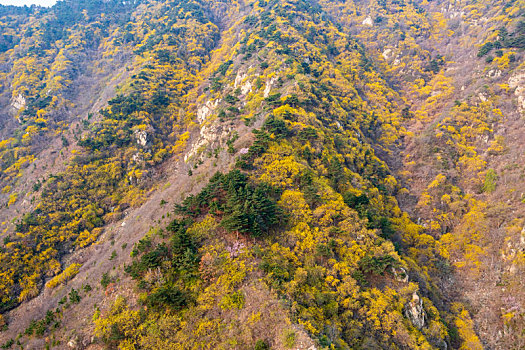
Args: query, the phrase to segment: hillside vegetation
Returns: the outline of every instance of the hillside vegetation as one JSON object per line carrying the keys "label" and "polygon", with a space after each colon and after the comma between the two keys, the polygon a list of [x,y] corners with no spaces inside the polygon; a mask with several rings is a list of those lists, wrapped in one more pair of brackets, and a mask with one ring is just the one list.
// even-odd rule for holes
{"label": "hillside vegetation", "polygon": [[522,290],[525,261],[523,146],[525,11],[524,1],[270,0],[220,1],[212,0],[64,0],[49,8],[0,6],[0,310],[1,348],[218,349],[521,349],[525,343],[525,294]]}

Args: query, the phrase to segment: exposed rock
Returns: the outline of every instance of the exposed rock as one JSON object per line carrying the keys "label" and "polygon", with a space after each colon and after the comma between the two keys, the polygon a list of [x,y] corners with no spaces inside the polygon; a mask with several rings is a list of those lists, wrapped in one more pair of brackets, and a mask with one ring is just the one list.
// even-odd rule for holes
{"label": "exposed rock", "polygon": [[398,57],[397,55],[393,62],[393,65],[396,66],[400,64],[401,62],[399,58]]}
{"label": "exposed rock", "polygon": [[373,26],[373,21],[371,17],[369,16],[363,20],[362,25],[369,26]]}
{"label": "exposed rock", "polygon": [[216,99],[215,101],[208,100],[205,105],[201,106],[197,111],[197,119],[199,123],[202,123],[211,115],[213,111],[217,106],[220,101],[220,99]]}
{"label": "exposed rock", "polygon": [[144,161],[144,157],[143,153],[139,152],[136,152],[132,157],[132,161],[135,163],[143,163]]}
{"label": "exposed rock", "polygon": [[273,77],[268,80],[267,80],[264,92],[264,97],[266,98],[268,97],[271,90],[273,86],[277,80],[277,78],[278,77],[274,76]]}
{"label": "exposed rock", "polygon": [[518,99],[518,106],[520,113],[524,114],[525,108],[525,72],[520,72],[509,78],[509,79],[508,83],[510,88],[515,89],[514,92]]}
{"label": "exposed rock", "polygon": [[211,109],[206,105],[205,105],[198,108],[197,113],[197,119],[199,123],[202,123],[211,113]]}
{"label": "exposed rock", "polygon": [[234,84],[234,88],[237,88],[240,84],[243,81],[247,78],[247,74],[246,73],[242,73],[238,72],[235,79]]}
{"label": "exposed rock", "polygon": [[84,348],[86,347],[93,342],[90,338],[86,338],[84,339],[83,339],[81,343]]}
{"label": "exposed rock", "polygon": [[481,102],[485,102],[487,101],[487,97],[482,93],[480,92],[478,95],[478,96],[481,101]]}
{"label": "exposed rock", "polygon": [[388,48],[383,51],[382,55],[385,60],[388,60],[392,55],[392,51],[393,53],[392,49]]}
{"label": "exposed rock", "polygon": [[394,276],[395,279],[399,282],[408,283],[409,278],[408,275],[407,271],[402,267],[399,268],[391,267],[391,271]]}
{"label": "exposed rock", "polygon": [[451,19],[458,18],[462,18],[465,14],[465,12],[463,11],[453,11],[449,13],[449,18]]}
{"label": "exposed rock", "polygon": [[72,338],[67,344],[67,346],[71,349],[76,349],[77,347],[77,340],[74,338]]}
{"label": "exposed rock", "polygon": [[[246,73],[242,73],[238,72],[234,83],[234,88],[240,87],[241,93],[243,95],[245,95],[251,91],[252,91],[252,83],[249,81],[245,81],[248,75]],[[243,83],[244,80],[245,82]]]}
{"label": "exposed rock", "polygon": [[521,255],[525,253],[525,227],[523,227],[520,234],[519,241],[516,242],[512,240],[507,241],[506,249],[503,250],[501,254],[503,260],[510,262],[510,266],[508,268],[509,274],[515,274],[517,271],[516,260],[515,262],[516,257]]}
{"label": "exposed rock", "polygon": [[246,81],[241,87],[241,93],[244,95],[252,91],[252,83],[250,81]]}
{"label": "exposed rock", "polygon": [[412,300],[405,305],[405,315],[412,323],[416,328],[420,329],[424,327],[425,323],[425,312],[424,312],[422,299],[418,295],[415,291],[412,296]]}
{"label": "exposed rock", "polygon": [[486,144],[489,142],[489,135],[478,135],[476,138],[482,142]]}
{"label": "exposed rock", "polygon": [[22,94],[19,94],[17,97],[12,100],[11,104],[12,108],[16,110],[17,111],[26,106],[26,100]]}
{"label": "exposed rock", "polygon": [[218,124],[211,124],[209,125],[204,125],[201,127],[200,134],[198,139],[192,146],[190,150],[185,154],[184,161],[186,162],[198,155],[205,149],[209,146],[226,138],[231,128],[227,129]]}
{"label": "exposed rock", "polygon": [[497,78],[501,76],[502,72],[501,70],[497,69],[492,69],[488,72],[487,76],[491,78]]}
{"label": "exposed rock", "polygon": [[135,130],[134,133],[134,135],[136,139],[137,144],[143,147],[144,147],[147,145],[149,136],[147,132],[143,130]]}

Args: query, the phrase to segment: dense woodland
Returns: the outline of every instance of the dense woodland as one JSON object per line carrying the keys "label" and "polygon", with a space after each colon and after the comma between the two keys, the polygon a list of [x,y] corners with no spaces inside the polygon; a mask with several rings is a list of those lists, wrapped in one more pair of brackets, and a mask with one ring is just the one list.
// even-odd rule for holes
{"label": "dense woodland", "polygon": [[[512,143],[505,137],[516,107],[512,74],[522,68],[525,28],[524,1],[337,1],[65,0],[50,8],[0,6],[0,111],[3,127],[0,145],[0,328],[0,345],[5,349],[33,344],[61,348],[69,341],[60,333],[69,312],[97,294],[100,301],[89,308],[84,331],[93,333],[95,342],[111,349],[292,349],[307,340],[318,349],[521,349],[524,343],[525,297],[520,289],[524,262],[522,166]],[[157,206],[164,216],[132,246],[127,263],[103,274],[102,279],[76,289],[68,284],[86,273],[82,263],[65,263],[71,254],[101,244],[107,232],[154,194],[170,164],[180,164],[186,177],[200,186],[181,201],[171,197]],[[11,327],[13,312],[36,297],[60,292],[65,296],[21,330]],[[494,300],[487,312],[475,296],[481,289]],[[52,165],[45,150],[59,147],[59,157]],[[206,176],[193,175],[210,163]],[[476,66],[469,79],[464,70]]]}

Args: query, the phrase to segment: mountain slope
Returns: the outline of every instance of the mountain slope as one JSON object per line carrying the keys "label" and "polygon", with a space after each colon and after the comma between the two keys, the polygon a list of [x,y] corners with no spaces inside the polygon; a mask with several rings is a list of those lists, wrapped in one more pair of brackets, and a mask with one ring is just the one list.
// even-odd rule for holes
{"label": "mountain slope", "polygon": [[[3,7],[2,99],[3,103],[2,186],[4,244],[0,249],[1,309],[6,326],[0,337],[7,348],[19,343],[26,348],[104,346],[126,348],[311,348],[507,348],[521,344],[520,233],[522,224],[519,169],[520,135],[520,114],[511,102],[520,96],[521,30],[522,3],[376,2],[253,1],[229,3],[210,1],[85,1],[64,1],[49,10]],[[478,68],[467,75],[463,71],[475,63]]]}
{"label": "mountain slope", "polygon": [[[448,281],[440,288],[461,296],[472,305],[480,332],[489,347],[508,348],[520,343],[522,318],[521,280],[519,270],[522,208],[522,199],[519,194],[523,184],[519,172],[519,158],[522,153],[522,116],[520,79],[523,61],[520,28],[523,22],[523,2],[486,2],[437,2],[421,3],[411,15],[410,21],[399,20],[400,12],[394,7],[377,7],[368,14],[384,16],[382,21],[366,28],[358,35],[369,43],[367,47],[376,52],[377,59],[387,61],[386,69],[403,88],[413,116],[404,154],[405,160],[400,173],[411,193],[402,207],[418,217],[431,235],[441,240],[450,254],[450,261],[456,270],[455,278]],[[397,35],[404,40],[396,44],[389,40],[376,40],[385,33]],[[421,28],[426,28],[426,35],[420,32]]]}

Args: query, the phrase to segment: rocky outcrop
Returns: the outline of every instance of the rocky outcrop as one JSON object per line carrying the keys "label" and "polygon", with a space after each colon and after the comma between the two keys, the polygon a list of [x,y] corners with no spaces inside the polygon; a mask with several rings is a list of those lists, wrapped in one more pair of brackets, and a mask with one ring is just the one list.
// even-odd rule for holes
{"label": "rocky outcrop", "polygon": [[67,344],[68,348],[72,349],[76,349],[78,345],[77,343],[77,339],[76,338],[72,338]]}
{"label": "rocky outcrop", "polygon": [[241,88],[241,94],[244,95],[245,95],[252,91],[252,83],[250,81],[246,81],[245,83],[241,85],[240,90]]}
{"label": "rocky outcrop", "polygon": [[241,83],[242,82],[247,78],[247,74],[245,73],[238,72],[235,79],[234,84],[234,88],[238,88]]}
{"label": "rocky outcrop", "polygon": [[482,93],[480,93],[482,92],[478,93],[478,96],[481,102],[486,102],[488,100],[486,96]]}
{"label": "rocky outcrop", "polygon": [[498,69],[492,69],[488,71],[487,76],[490,78],[498,78],[502,75],[502,71]]}
{"label": "rocky outcrop", "polygon": [[203,151],[210,147],[217,146],[220,141],[226,139],[231,131],[232,127],[226,128],[221,125],[217,123],[210,123],[212,124],[203,125],[200,130],[200,134],[198,139],[192,146],[191,148],[184,157],[184,161],[187,162],[198,157],[202,155]]}
{"label": "rocky outcrop", "polygon": [[525,254],[525,227],[523,227],[519,236],[519,239],[513,238],[515,239],[509,239],[506,245],[506,249],[503,250],[501,254],[503,259],[509,263],[508,270],[510,274],[514,274],[518,272],[517,264],[518,265],[520,261],[515,259]]}
{"label": "rocky outcrop", "polygon": [[382,53],[382,55],[385,60],[389,60],[392,56],[393,52],[393,50],[389,48],[386,48]]}
{"label": "rocky outcrop", "polygon": [[423,304],[422,300],[415,291],[412,296],[412,300],[405,305],[405,315],[412,323],[416,328],[420,329],[424,327],[426,317],[425,312],[423,308]]}
{"label": "rocky outcrop", "polygon": [[246,95],[250,92],[252,91],[252,84],[248,79],[247,81],[248,75],[245,73],[238,72],[234,83],[234,88],[239,88],[241,92],[242,95]]}
{"label": "rocky outcrop", "polygon": [[208,100],[205,105],[201,106],[197,111],[197,119],[199,123],[200,124],[201,124],[210,116],[217,106],[220,101],[220,99],[216,99],[215,101]]}
{"label": "rocky outcrop", "polygon": [[367,17],[363,20],[362,25],[372,27],[373,25],[373,21],[371,17],[369,16]]}
{"label": "rocky outcrop", "polygon": [[396,280],[396,281],[404,283],[408,283],[409,279],[409,277],[407,272],[405,268],[401,267],[397,268],[393,267],[391,267],[391,272],[394,277]]}
{"label": "rocky outcrop", "polygon": [[148,140],[149,136],[147,132],[143,130],[135,130],[134,134],[137,144],[143,147],[144,147],[148,144]]}
{"label": "rocky outcrop", "polygon": [[524,114],[525,110],[525,72],[518,72],[518,73],[509,78],[508,84],[511,89],[514,89],[514,93],[517,97],[518,101],[518,107],[521,114]]}
{"label": "rocky outcrop", "polygon": [[11,107],[16,111],[17,111],[26,106],[26,100],[22,94],[20,94],[15,98],[13,99],[11,103]]}
{"label": "rocky outcrop", "polygon": [[274,76],[267,80],[264,92],[264,97],[266,98],[269,96],[270,92],[274,85],[277,81],[277,77],[275,76]]}

